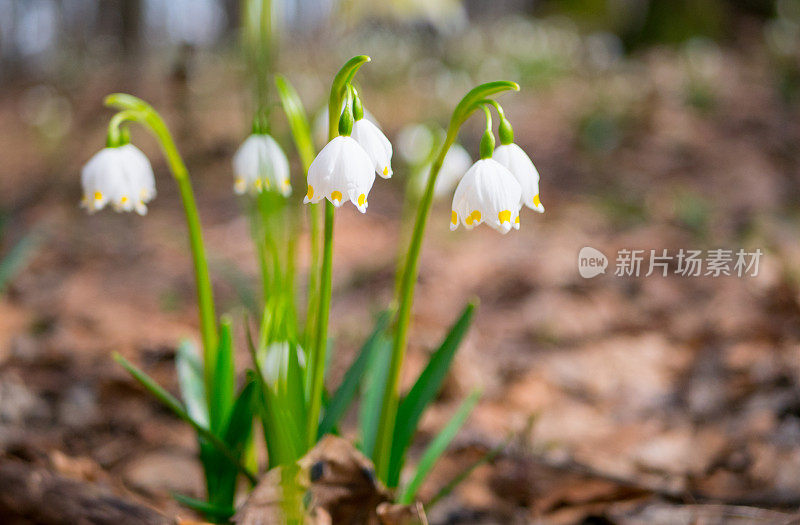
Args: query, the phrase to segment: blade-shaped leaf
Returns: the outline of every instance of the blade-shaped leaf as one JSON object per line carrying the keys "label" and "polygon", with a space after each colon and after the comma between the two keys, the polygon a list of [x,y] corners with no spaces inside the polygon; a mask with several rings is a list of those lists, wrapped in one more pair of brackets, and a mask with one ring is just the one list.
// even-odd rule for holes
{"label": "blade-shaped leaf", "polygon": [[231,518],[235,512],[234,508],[214,505],[205,501],[178,493],[172,493],[173,498],[179,503],[200,513],[209,518],[225,522]]}
{"label": "blade-shaped leaf", "polygon": [[431,442],[420,460],[413,478],[403,489],[398,502],[402,504],[411,504],[416,497],[417,492],[439,458],[447,448],[458,432],[479,400],[480,391],[476,390],[460,405],[456,413],[450,420],[442,431]]}
{"label": "blade-shaped leaf", "polygon": [[196,347],[190,340],[185,339],[179,344],[176,354],[176,366],[181,395],[188,413],[192,419],[202,426],[208,426],[208,413],[203,376],[203,367]]}
{"label": "blade-shaped leaf", "polygon": [[395,433],[392,443],[392,448],[388,474],[389,486],[396,486],[405,453],[413,437],[420,419],[426,407],[435,398],[439,391],[452,363],[453,357],[470,325],[475,306],[473,303],[469,303],[462,312],[459,318],[451,328],[439,348],[434,352],[425,368],[407,395],[400,402],[397,413]]}
{"label": "blade-shaped leaf", "polygon": [[386,311],[380,315],[371,334],[365,342],[355,360],[345,374],[339,387],[326,406],[325,414],[318,430],[318,438],[332,431],[346,411],[356,393],[362,377],[374,352],[379,346],[380,337],[384,334],[391,316],[390,312]]}
{"label": "blade-shaped leaf", "polygon": [[462,482],[467,479],[472,472],[480,466],[490,462],[502,452],[510,443],[512,436],[510,436],[501,443],[490,450],[485,454],[462,470],[442,488],[437,493],[425,506],[427,512],[440,501],[447,496]]}
{"label": "blade-shaped leaf", "polygon": [[361,439],[360,448],[365,455],[371,458],[374,450],[380,416],[381,405],[387,380],[391,353],[391,340],[383,334],[379,337],[366,369],[362,400],[359,410],[359,423]]}
{"label": "blade-shaped leaf", "polygon": [[40,239],[38,233],[32,232],[27,234],[12,247],[0,260],[0,293],[2,293],[6,285],[25,265],[31,257]]}
{"label": "blade-shaped leaf", "polygon": [[306,112],[300,99],[296,91],[290,82],[284,77],[280,75],[276,75],[275,82],[282,105],[291,129],[292,135],[303,164],[306,171],[315,157],[315,151]]}
{"label": "blade-shaped leaf", "polygon": [[233,404],[235,376],[231,331],[231,319],[224,315],[220,324],[219,340],[216,354],[217,358],[212,370],[210,384],[213,388],[208,397],[210,429],[220,436],[223,426],[228,417]]}
{"label": "blade-shaped leaf", "polygon": [[251,380],[245,384],[235,401],[231,410],[230,417],[225,426],[224,440],[234,453],[241,455],[244,451],[247,442],[252,432],[255,395],[257,390],[255,381]]}
{"label": "blade-shaped leaf", "polygon": [[112,357],[131,374],[139,383],[181,419],[190,424],[200,436],[221,453],[229,462],[237,467],[253,483],[257,483],[257,477],[243,466],[236,456],[222,440],[208,429],[192,419],[188,413],[177,399],[141,370],[128,361],[116,351]]}
{"label": "blade-shaped leaf", "polygon": [[280,401],[272,385],[267,381],[259,350],[255,347],[248,323],[245,319],[245,331],[247,344],[255,370],[252,375],[255,379],[259,388],[258,405],[259,418],[261,420],[268,453],[269,468],[292,463],[302,455],[301,447],[305,440],[300,439],[301,435],[293,418]]}

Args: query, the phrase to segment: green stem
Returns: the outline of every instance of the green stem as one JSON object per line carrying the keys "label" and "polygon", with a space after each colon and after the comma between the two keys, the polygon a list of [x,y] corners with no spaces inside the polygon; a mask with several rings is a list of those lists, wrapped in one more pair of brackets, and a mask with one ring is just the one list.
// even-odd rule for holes
{"label": "green stem", "polygon": [[217,333],[215,307],[213,297],[213,293],[199,215],[188,171],[182,158],[179,153],[169,132],[159,115],[153,112],[153,116],[148,121],[162,148],[173,176],[178,185],[184,209],[190,240],[190,244],[195,272],[195,278],[199,308],[200,324],[204,353],[205,376],[207,392],[212,392],[211,375],[216,358]]}
{"label": "green stem", "polygon": [[204,369],[206,385],[206,392],[213,392],[211,381],[213,367],[216,362],[217,328],[213,293],[199,215],[190,179],[188,170],[163,119],[151,106],[142,100],[127,94],[113,94],[105,98],[105,105],[120,108],[128,119],[141,123],[155,136],[164,154],[170,170],[178,186],[184,209],[189,236],[195,275],[201,334],[203,345]]}
{"label": "green stem", "polygon": [[388,474],[389,462],[397,409],[399,401],[399,381],[406,350],[408,329],[416,279],[418,272],[418,261],[427,220],[433,200],[435,182],[449,148],[456,140],[458,128],[456,127],[453,133],[449,128],[446,139],[433,163],[423,196],[420,201],[408,251],[402,267],[402,275],[398,292],[398,310],[389,371],[381,409],[374,457],[378,474],[381,479],[385,480]]}
{"label": "green stem", "polygon": [[316,326],[316,335],[312,351],[311,364],[311,388],[308,433],[309,448],[316,442],[317,430],[321,408],[322,392],[324,385],[324,367],[326,358],[327,342],[327,329],[328,325],[332,290],[332,266],[334,207],[327,199],[325,202],[324,237],[321,266],[318,311]]}
{"label": "green stem", "polygon": [[474,111],[484,103],[486,98],[497,93],[508,90],[520,90],[516,83],[505,81],[497,81],[479,85],[466,94],[456,107],[450,120],[445,140],[433,163],[423,196],[420,200],[415,223],[405,261],[398,269],[402,274],[397,294],[398,311],[395,328],[389,372],[383,398],[375,447],[373,456],[379,478],[385,481],[388,475],[392,443],[399,400],[399,381],[406,350],[409,325],[415,285],[417,279],[419,257],[428,216],[432,205],[436,179],[444,161],[445,155],[456,139],[461,126]]}
{"label": "green stem", "polygon": [[[310,390],[307,432],[309,449],[316,441],[324,383],[324,371],[327,347],[327,337],[332,287],[332,265],[334,214],[335,209],[332,203],[326,199],[324,206],[324,220],[323,243],[319,285],[319,298],[314,343],[310,351]],[[332,83],[328,104],[329,114],[329,141],[337,137],[340,111],[347,88],[360,66],[369,61],[369,57],[362,55],[351,58],[337,73]]]}

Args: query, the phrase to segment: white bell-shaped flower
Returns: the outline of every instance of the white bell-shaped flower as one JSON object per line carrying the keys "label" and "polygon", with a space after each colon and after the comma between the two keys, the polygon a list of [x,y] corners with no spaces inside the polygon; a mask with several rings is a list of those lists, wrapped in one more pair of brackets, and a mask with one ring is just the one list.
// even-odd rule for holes
{"label": "white bell-shaped flower", "polygon": [[325,198],[329,199],[335,206],[340,207],[344,199],[348,199],[364,214],[368,205],[367,198],[375,179],[375,173],[372,161],[367,153],[358,142],[349,136],[338,136],[329,142],[315,158],[308,170],[308,192],[304,199],[305,203],[316,203]]}
{"label": "white bell-shaped flower", "polygon": [[264,189],[275,190],[285,196],[290,195],[292,191],[289,176],[289,161],[279,145],[269,134],[251,134],[242,144],[233,157],[234,183],[234,192],[241,195],[247,191],[260,192]]}
{"label": "white bell-shaped flower", "polygon": [[151,165],[144,153],[130,143],[117,147],[107,147],[96,154],[86,163],[81,172],[81,180],[83,191],[81,206],[91,213],[100,210],[109,204],[117,211],[135,211],[141,215],[147,214],[147,204],[156,196],[155,179]]}
{"label": "white bell-shaped flower", "polygon": [[365,118],[362,118],[354,122],[351,136],[358,142],[371,158],[375,170],[377,174],[386,179],[391,178],[393,172],[391,167],[392,149],[391,143],[377,126]]}
{"label": "white bell-shaped flower", "polygon": [[455,192],[452,206],[450,230],[456,230],[460,221],[468,230],[484,222],[502,233],[506,233],[512,228],[519,229],[519,212],[521,208],[521,188],[515,177],[503,166],[490,157],[476,161],[462,178]]}
{"label": "white bell-shaped flower", "polygon": [[507,168],[518,181],[522,190],[522,203],[529,208],[538,212],[542,213],[546,210],[540,201],[539,188],[539,183],[540,177],[538,172],[528,155],[515,143],[508,143],[500,146],[494,150],[492,158]]}

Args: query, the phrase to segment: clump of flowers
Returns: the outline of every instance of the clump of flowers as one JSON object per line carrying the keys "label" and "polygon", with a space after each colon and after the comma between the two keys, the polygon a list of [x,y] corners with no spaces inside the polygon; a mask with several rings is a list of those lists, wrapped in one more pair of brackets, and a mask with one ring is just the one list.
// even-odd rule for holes
{"label": "clump of flowers", "polygon": [[[176,362],[182,400],[177,399],[122,356],[115,357],[146,389],[196,430],[206,481],[206,499],[176,495],[180,502],[203,513],[210,521],[225,522],[232,517],[239,478],[243,475],[253,486],[258,480],[253,423],[260,422],[267,459],[264,469],[295,464],[325,434],[338,432],[339,422],[350,406],[359,403],[358,448],[374,461],[377,478],[395,492],[398,503],[412,503],[422,482],[477,403],[480,391],[472,391],[424,454],[412,477],[401,485],[400,472],[424,410],[437,394],[470,323],[475,306],[467,304],[408,392],[400,393],[399,380],[404,362],[422,241],[435,195],[454,190],[450,227],[486,224],[503,233],[520,227],[519,213],[523,205],[540,212],[538,172],[523,151],[513,143],[513,131],[494,95],[519,89],[514,82],[492,82],[475,87],[456,106],[443,139],[426,157],[424,186],[415,202],[415,219],[399,265],[394,305],[381,315],[338,387],[327,391],[324,382],[328,348],[335,349],[328,327],[332,289],[333,238],[336,209],[349,200],[361,213],[367,212],[369,192],[378,177],[392,177],[392,145],[379,128],[364,118],[365,111],[353,78],[370,57],[356,56],[346,63],[333,79],[328,102],[328,143],[316,154],[304,106],[286,78],[276,77],[276,87],[306,178],[305,208],[292,195],[288,160],[277,140],[270,135],[261,104],[252,130],[232,159],[235,194],[240,194],[251,219],[261,272],[262,297],[250,313],[259,321],[255,327],[243,316],[251,367],[237,385],[234,362],[233,317],[217,317],[199,215],[188,172],[163,119],[149,104],[128,94],[107,96],[106,104],[118,110],[109,124],[108,146],[86,163],[81,176],[84,192],[83,206],[91,213],[109,204],[118,211],[146,212],[146,204],[156,195],[152,166],[142,152],[128,142],[128,125],[141,124],[157,138],[181,194],[195,274],[201,337],[200,353],[188,340],[177,349]],[[295,283],[296,225],[301,212],[309,214],[311,253],[306,300],[299,303]],[[468,152],[455,145],[461,125],[475,112],[482,109],[487,120],[478,160],[471,164]],[[285,498],[285,516],[302,516],[302,498]],[[501,146],[495,149],[491,108],[499,114]],[[305,303],[305,316],[298,314]]]}

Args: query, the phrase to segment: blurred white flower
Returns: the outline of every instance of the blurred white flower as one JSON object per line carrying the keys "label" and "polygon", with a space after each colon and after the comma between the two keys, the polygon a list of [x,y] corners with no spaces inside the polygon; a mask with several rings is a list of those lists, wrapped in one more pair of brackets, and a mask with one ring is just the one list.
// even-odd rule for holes
{"label": "blurred white flower", "polygon": [[519,229],[519,212],[521,208],[521,188],[515,177],[503,166],[493,159],[480,159],[470,168],[458,184],[453,199],[450,230],[456,230],[460,221],[469,231],[475,226],[484,222],[496,230],[505,234],[513,228]]}
{"label": "blurred white flower", "polygon": [[[460,144],[453,144],[448,151],[444,158],[443,163],[434,186],[434,197],[439,198],[443,197],[452,191],[472,164],[472,160],[468,152]],[[425,172],[429,173],[430,165]]]}
{"label": "blurred white flower", "polygon": [[362,118],[354,122],[351,136],[358,142],[371,158],[375,170],[382,178],[386,179],[391,178],[393,172],[391,167],[392,149],[391,143],[377,126],[365,118]]}
{"label": "blurred white flower", "polygon": [[396,142],[400,156],[408,163],[414,165],[422,164],[430,155],[434,144],[434,137],[430,128],[422,124],[410,124],[405,126],[398,132]]}
{"label": "blurred white flower", "polygon": [[540,177],[537,170],[527,154],[515,143],[502,145],[495,149],[493,153],[492,158],[508,169],[517,180],[521,187],[522,204],[535,211],[542,213],[546,210],[540,202],[539,187],[539,181]]}
{"label": "blurred white flower", "polygon": [[117,211],[135,211],[141,215],[147,214],[146,204],[156,196],[154,173],[148,159],[140,150],[130,143],[119,147],[106,147],[91,158],[82,169],[81,176],[83,195],[81,206],[91,213],[100,210],[109,204]]}
{"label": "blurred white flower", "polygon": [[315,158],[308,170],[308,191],[303,203],[316,203],[325,198],[329,199],[331,203],[338,207],[342,204],[343,199],[348,199],[364,214],[368,205],[367,198],[375,179],[375,172],[373,163],[368,154],[356,140],[349,136],[338,136],[329,142]]}
{"label": "blurred white flower", "polygon": [[292,193],[289,177],[289,162],[278,143],[269,134],[252,134],[242,144],[233,157],[234,183],[234,191],[238,194],[242,194],[249,190],[255,192],[259,192],[263,189],[274,189],[286,197]]}

